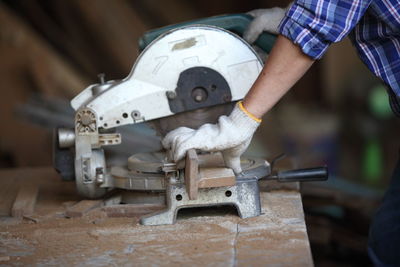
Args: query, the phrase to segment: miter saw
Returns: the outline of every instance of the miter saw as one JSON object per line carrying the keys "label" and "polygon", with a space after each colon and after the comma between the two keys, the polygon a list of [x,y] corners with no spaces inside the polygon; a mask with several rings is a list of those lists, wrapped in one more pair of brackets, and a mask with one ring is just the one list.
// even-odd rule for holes
{"label": "miter saw", "polygon": [[[263,159],[242,158],[243,173],[235,175],[232,170],[226,167],[220,152],[207,153],[190,149],[184,161],[176,163],[167,159],[168,151],[136,154],[128,158],[125,166],[108,166],[103,148],[123,143],[117,128],[124,125],[150,122],[161,136],[180,126],[196,128],[205,123],[215,123],[219,116],[230,113],[234,103],[244,97],[262,69],[262,61],[256,51],[246,42],[240,36],[253,18],[247,15],[238,14],[210,18],[183,24],[170,26],[146,33],[139,43],[142,51],[128,76],[121,81],[103,81],[89,86],[72,100],[71,104],[75,111],[75,129],[58,129],[57,134],[56,162],[65,159],[64,151],[71,151],[75,154],[73,162],[75,180],[79,194],[88,198],[99,198],[115,187],[134,191],[165,192],[167,210],[141,218],[144,225],[173,224],[179,208],[220,205],[234,205],[242,218],[257,216],[261,213],[258,179],[277,179],[281,181],[321,180],[328,178],[326,168],[318,168],[283,172],[272,175],[271,165]],[[266,53],[271,49],[275,36],[264,33],[255,44]],[[58,164],[57,169],[63,168]]]}

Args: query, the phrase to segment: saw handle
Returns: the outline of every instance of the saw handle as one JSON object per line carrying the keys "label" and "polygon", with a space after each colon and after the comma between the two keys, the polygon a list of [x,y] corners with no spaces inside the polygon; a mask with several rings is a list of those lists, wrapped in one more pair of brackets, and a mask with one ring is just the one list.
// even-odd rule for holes
{"label": "saw handle", "polygon": [[328,168],[326,167],[318,167],[316,168],[310,168],[293,170],[285,171],[278,172],[276,176],[273,178],[275,178],[280,182],[301,182],[320,181],[324,181],[328,179]]}
{"label": "saw handle", "polygon": [[[233,14],[223,15],[199,19],[167,26],[149,31],[143,34],[143,35],[139,40],[139,50],[141,51],[145,49],[150,43],[161,35],[171,30],[182,27],[192,25],[209,25],[218,27],[223,28],[232,32],[240,36],[242,36],[249,25],[254,18],[247,14],[238,13],[240,14]],[[254,43],[257,46],[267,53],[271,51],[273,45],[277,37],[276,35],[265,32],[263,32]]]}

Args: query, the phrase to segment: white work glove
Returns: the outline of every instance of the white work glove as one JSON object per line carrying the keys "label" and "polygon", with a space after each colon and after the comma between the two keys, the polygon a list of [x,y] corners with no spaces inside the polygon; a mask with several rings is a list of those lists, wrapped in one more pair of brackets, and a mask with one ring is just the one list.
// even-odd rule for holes
{"label": "white work glove", "polygon": [[241,154],[246,150],[254,133],[262,121],[256,118],[246,111],[240,102],[235,107],[229,116],[221,116],[217,124],[205,124],[196,130],[185,127],[181,127],[174,130],[167,134],[162,143],[165,149],[170,150],[175,163],[185,157],[187,151],[192,148],[204,151],[222,151],[226,166],[232,168],[235,173],[241,173],[240,158]]}
{"label": "white work glove", "polygon": [[255,42],[261,33],[264,31],[275,34],[279,34],[278,29],[280,23],[285,15],[287,8],[274,7],[269,9],[259,9],[253,10],[247,13],[248,14],[254,17],[253,21],[251,22],[243,35],[244,39],[251,44]]}

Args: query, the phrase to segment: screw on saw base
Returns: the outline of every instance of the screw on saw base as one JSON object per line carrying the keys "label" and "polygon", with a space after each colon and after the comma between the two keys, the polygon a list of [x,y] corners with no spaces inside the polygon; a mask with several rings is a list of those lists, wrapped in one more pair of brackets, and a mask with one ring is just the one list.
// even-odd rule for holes
{"label": "screw on saw base", "polygon": [[195,102],[203,102],[207,100],[208,96],[207,90],[205,88],[201,87],[197,87],[192,90],[192,96]]}
{"label": "screw on saw base", "polygon": [[174,91],[168,91],[166,92],[167,98],[171,100],[176,98],[177,96],[176,92]]}
{"label": "screw on saw base", "polygon": [[131,115],[134,120],[138,120],[141,119],[141,113],[137,110],[135,110],[131,112]]}

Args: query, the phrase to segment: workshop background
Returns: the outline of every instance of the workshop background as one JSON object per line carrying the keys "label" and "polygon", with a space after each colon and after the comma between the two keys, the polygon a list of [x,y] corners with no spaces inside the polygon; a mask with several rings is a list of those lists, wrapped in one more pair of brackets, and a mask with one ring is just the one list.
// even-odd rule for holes
{"label": "workshop background", "polygon": [[[138,54],[137,40],[145,31],[170,24],[211,16],[229,13],[242,13],[253,9],[287,5],[290,1],[240,0],[194,0],[190,1],[180,0],[122,0],[110,1],[104,0],[66,1],[2,0],[0,4],[0,86],[2,94],[0,98],[0,168],[25,168],[52,165],[52,129],[58,125],[72,125],[73,111],[69,106],[68,101],[91,83],[97,83],[99,73],[105,73],[107,80],[124,78],[129,72]],[[370,264],[366,253],[366,242],[369,222],[387,185],[398,154],[399,142],[399,122],[390,111],[385,87],[367,69],[358,58],[348,39],[343,42],[332,46],[328,52],[266,117],[262,126],[258,131],[248,153],[271,159],[283,152],[288,155],[286,161],[297,167],[308,167],[328,164],[331,174],[330,181],[318,186],[304,184],[302,190],[307,226],[315,264],[321,266],[347,265],[354,266]]]}

